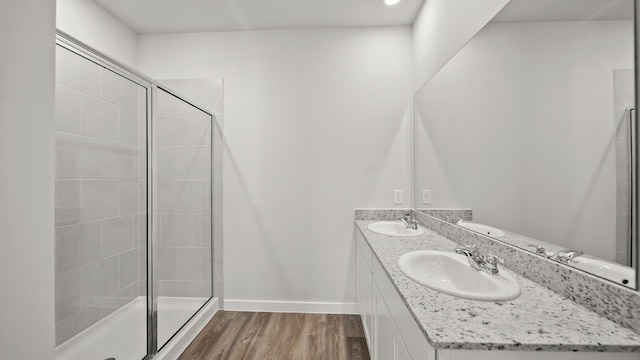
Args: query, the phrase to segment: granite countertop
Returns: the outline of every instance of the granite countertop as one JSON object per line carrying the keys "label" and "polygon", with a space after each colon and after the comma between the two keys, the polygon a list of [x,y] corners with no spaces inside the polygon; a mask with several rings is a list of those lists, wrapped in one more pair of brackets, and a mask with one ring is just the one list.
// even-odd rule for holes
{"label": "granite countertop", "polygon": [[385,270],[429,342],[435,349],[496,350],[634,352],[640,352],[640,335],[601,316],[509,270],[517,279],[522,288],[522,295],[516,299],[505,302],[489,302],[469,300],[445,294],[418,284],[403,274],[396,263],[402,254],[416,250],[433,250],[454,251],[458,244],[428,229],[421,235],[413,237],[392,237],[373,233],[366,227],[374,221],[356,220],[356,225],[372,249],[374,254]]}

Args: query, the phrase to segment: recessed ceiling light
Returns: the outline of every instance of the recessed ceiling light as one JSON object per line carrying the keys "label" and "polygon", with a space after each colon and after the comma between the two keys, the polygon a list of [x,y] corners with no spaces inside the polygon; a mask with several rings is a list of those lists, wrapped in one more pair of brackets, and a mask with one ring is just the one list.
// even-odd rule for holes
{"label": "recessed ceiling light", "polygon": [[392,6],[397,4],[401,0],[384,0],[385,4],[389,6]]}

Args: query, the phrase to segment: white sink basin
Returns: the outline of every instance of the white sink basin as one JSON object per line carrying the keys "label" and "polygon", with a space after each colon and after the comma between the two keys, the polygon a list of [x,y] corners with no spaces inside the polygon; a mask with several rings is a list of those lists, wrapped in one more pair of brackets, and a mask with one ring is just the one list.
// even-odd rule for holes
{"label": "white sink basin", "polygon": [[505,232],[499,229],[489,226],[482,224],[470,222],[460,221],[456,224],[463,227],[468,229],[491,237],[498,238],[505,236]]}
{"label": "white sink basin", "polygon": [[578,263],[569,262],[568,265],[588,272],[601,277],[609,279],[617,283],[628,286],[635,286],[635,271],[633,268],[624,266],[618,264],[596,259],[581,256],[574,259]]}
{"label": "white sink basin", "polygon": [[419,235],[424,233],[424,228],[418,226],[418,229],[411,229],[407,228],[403,222],[398,220],[399,221],[382,221],[371,223],[368,227],[369,230],[376,233],[384,235],[393,236],[414,236]]}
{"label": "white sink basin", "polygon": [[403,273],[413,280],[425,286],[451,295],[473,300],[492,301],[505,301],[517,298],[521,293],[521,288],[515,278],[503,268],[499,267],[499,273],[495,275],[473,269],[469,264],[466,256],[448,252],[423,250],[410,252],[401,256],[399,260],[399,267]]}

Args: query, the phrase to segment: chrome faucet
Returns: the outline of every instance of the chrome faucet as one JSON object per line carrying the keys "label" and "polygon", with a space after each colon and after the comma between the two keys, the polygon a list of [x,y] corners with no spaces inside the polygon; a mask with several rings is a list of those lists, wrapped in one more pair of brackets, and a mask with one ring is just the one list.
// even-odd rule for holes
{"label": "chrome faucet", "polygon": [[455,218],[453,218],[453,219],[448,216],[446,216],[445,219],[445,221],[455,224],[458,224],[464,220],[465,219],[461,217]]}
{"label": "chrome faucet", "polygon": [[550,256],[549,255],[549,259],[559,261],[557,262],[565,263],[565,264],[569,262],[575,263],[578,261],[575,258],[585,254],[582,251],[578,250],[565,249],[557,252]]}
{"label": "chrome faucet", "polygon": [[400,217],[399,220],[400,220],[404,223],[407,228],[416,230],[418,229],[418,225],[417,221],[411,214],[407,214],[406,217]]}
{"label": "chrome faucet", "polygon": [[487,256],[482,256],[478,250],[476,246],[466,246],[464,247],[456,248],[454,253],[465,255],[471,267],[479,271],[485,271],[493,275],[499,274],[498,264],[505,265],[505,260],[491,253]]}
{"label": "chrome faucet", "polygon": [[466,256],[469,263],[471,267],[479,271],[483,269],[481,264],[485,261],[484,260],[475,246],[464,246],[466,247],[461,247],[454,250],[456,254],[461,254]]}

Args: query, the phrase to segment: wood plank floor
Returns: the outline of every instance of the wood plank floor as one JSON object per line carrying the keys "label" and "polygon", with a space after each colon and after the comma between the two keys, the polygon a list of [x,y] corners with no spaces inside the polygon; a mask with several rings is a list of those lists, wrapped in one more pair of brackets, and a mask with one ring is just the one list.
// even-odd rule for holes
{"label": "wood plank floor", "polygon": [[327,360],[370,360],[362,326],[359,316],[355,315],[278,313],[259,313],[219,311],[177,360]]}

